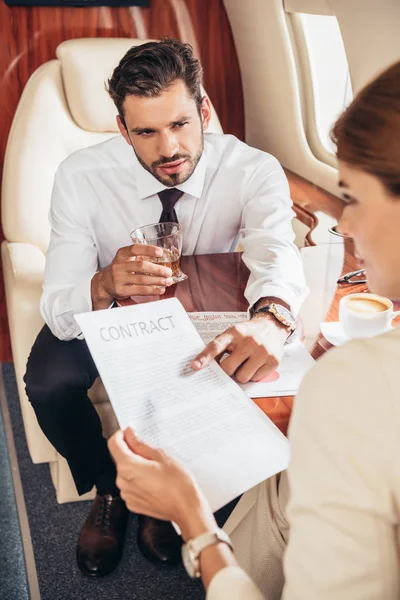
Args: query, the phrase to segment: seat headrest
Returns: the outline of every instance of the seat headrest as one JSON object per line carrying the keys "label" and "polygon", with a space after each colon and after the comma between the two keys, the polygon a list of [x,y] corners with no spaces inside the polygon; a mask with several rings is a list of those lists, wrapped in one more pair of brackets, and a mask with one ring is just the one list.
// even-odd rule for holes
{"label": "seat headrest", "polygon": [[[105,86],[113,71],[127,51],[133,46],[142,44],[152,40],[129,38],[82,38],[69,40],[62,43],[57,47],[56,54],[61,63],[61,68],[66,99],[72,116],[75,121],[82,129],[93,132],[118,132],[116,121],[116,107],[106,91]],[[218,117],[213,109],[209,131],[222,132]]]}
{"label": "seat headrest", "polygon": [[65,92],[71,114],[77,124],[84,130],[100,132],[109,132],[118,131],[116,120],[117,111],[115,106],[105,89],[105,84],[122,57],[132,46],[141,44],[150,40],[143,40],[127,38],[84,38],[68,40],[62,43],[57,47],[56,54],[61,62],[61,67]]}

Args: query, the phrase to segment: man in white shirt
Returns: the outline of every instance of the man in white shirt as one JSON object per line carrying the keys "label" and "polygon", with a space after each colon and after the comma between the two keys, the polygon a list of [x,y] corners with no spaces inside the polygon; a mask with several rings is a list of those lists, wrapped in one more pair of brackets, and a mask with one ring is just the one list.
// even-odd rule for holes
{"label": "man in white shirt", "polygon": [[[209,344],[191,365],[199,370],[224,352],[229,352],[221,367],[240,382],[260,379],[279,363],[286,339],[295,326],[295,320],[306,286],[291,224],[293,214],[287,180],[276,159],[227,135],[205,134],[210,118],[210,101],[201,94],[201,68],[190,47],[175,39],[135,46],[122,59],[109,82],[109,93],[116,104],[121,135],[91,148],[76,152],[62,163],[55,177],[50,215],[52,229],[40,309],[46,324],[32,348],[25,378],[27,393],[44,433],[69,464],[79,495],[96,486],[98,493],[78,539],[77,564],[86,575],[99,576],[109,573],[118,565],[122,552],[128,513],[115,484],[116,472],[103,435],[100,420],[87,394],[98,373],[73,316],[78,313],[110,308],[116,299],[142,295],[161,296],[172,283],[170,269],[155,262],[158,248],[132,244],[129,234],[134,228],[159,221],[178,221],[183,227],[183,255],[235,251],[239,240],[244,250],[243,259],[251,272],[245,294],[251,308],[249,321],[229,329]],[[151,561],[173,565],[179,561],[181,540],[168,523],[140,516],[138,546]]]}

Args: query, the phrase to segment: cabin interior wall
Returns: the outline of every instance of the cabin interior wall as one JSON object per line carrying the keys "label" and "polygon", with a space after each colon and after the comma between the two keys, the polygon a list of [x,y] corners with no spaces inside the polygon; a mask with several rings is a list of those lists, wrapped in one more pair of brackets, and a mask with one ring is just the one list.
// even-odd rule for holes
{"label": "cabin interior wall", "polygon": [[291,19],[294,13],[306,13],[336,16],[346,53],[352,88],[355,93],[379,72],[400,58],[400,37],[398,33],[400,21],[400,3],[393,0],[283,0],[251,0],[251,11],[243,0],[224,0],[235,41],[243,79],[246,137],[247,142],[275,155],[285,167],[333,194],[337,194],[337,171],[334,160],[325,161],[313,153],[308,142],[304,116],[304,99],[312,94],[311,81],[304,76],[304,69]]}

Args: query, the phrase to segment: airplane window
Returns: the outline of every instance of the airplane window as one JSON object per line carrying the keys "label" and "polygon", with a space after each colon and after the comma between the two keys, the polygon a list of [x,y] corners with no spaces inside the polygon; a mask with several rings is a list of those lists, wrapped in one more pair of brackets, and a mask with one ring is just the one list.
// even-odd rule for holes
{"label": "airplane window", "polygon": [[[302,73],[308,73],[308,86],[304,90],[304,95],[306,107],[306,125],[311,149],[317,157],[332,164],[334,148],[329,136],[330,130],[337,117],[352,100],[353,95],[346,55],[339,26],[335,16],[297,13],[297,33],[301,34],[304,50],[301,59],[307,61],[308,65],[302,65]],[[307,86],[307,80],[303,85]]]}

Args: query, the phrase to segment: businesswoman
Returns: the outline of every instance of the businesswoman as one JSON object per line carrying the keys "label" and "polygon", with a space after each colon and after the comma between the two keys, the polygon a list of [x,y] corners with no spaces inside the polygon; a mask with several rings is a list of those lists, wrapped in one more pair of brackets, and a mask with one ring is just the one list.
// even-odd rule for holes
{"label": "businesswoman", "polygon": [[[295,404],[289,434],[293,456],[288,472],[290,498],[286,509],[286,474],[268,481],[243,496],[230,519],[251,494],[252,499],[231,532],[240,567],[228,544],[217,537],[199,555],[194,567],[201,575],[209,600],[229,599],[252,600],[279,598],[309,600],[388,600],[400,597],[399,573],[400,523],[400,327],[378,337],[352,341],[325,354],[305,378]],[[400,65],[399,61],[365,87],[356,97],[334,126],[332,135],[337,147],[340,185],[346,204],[338,227],[353,239],[361,265],[366,268],[370,291],[394,299],[400,299]],[[196,539],[202,533],[215,531],[217,527],[207,502],[189,472],[171,458],[137,440],[131,430],[116,433],[108,444],[118,467],[117,484],[129,508],[133,511],[176,522],[181,529],[184,541]],[[284,583],[273,567],[284,553]],[[288,540],[285,514],[291,527]],[[262,544],[259,531],[266,533]]]}

